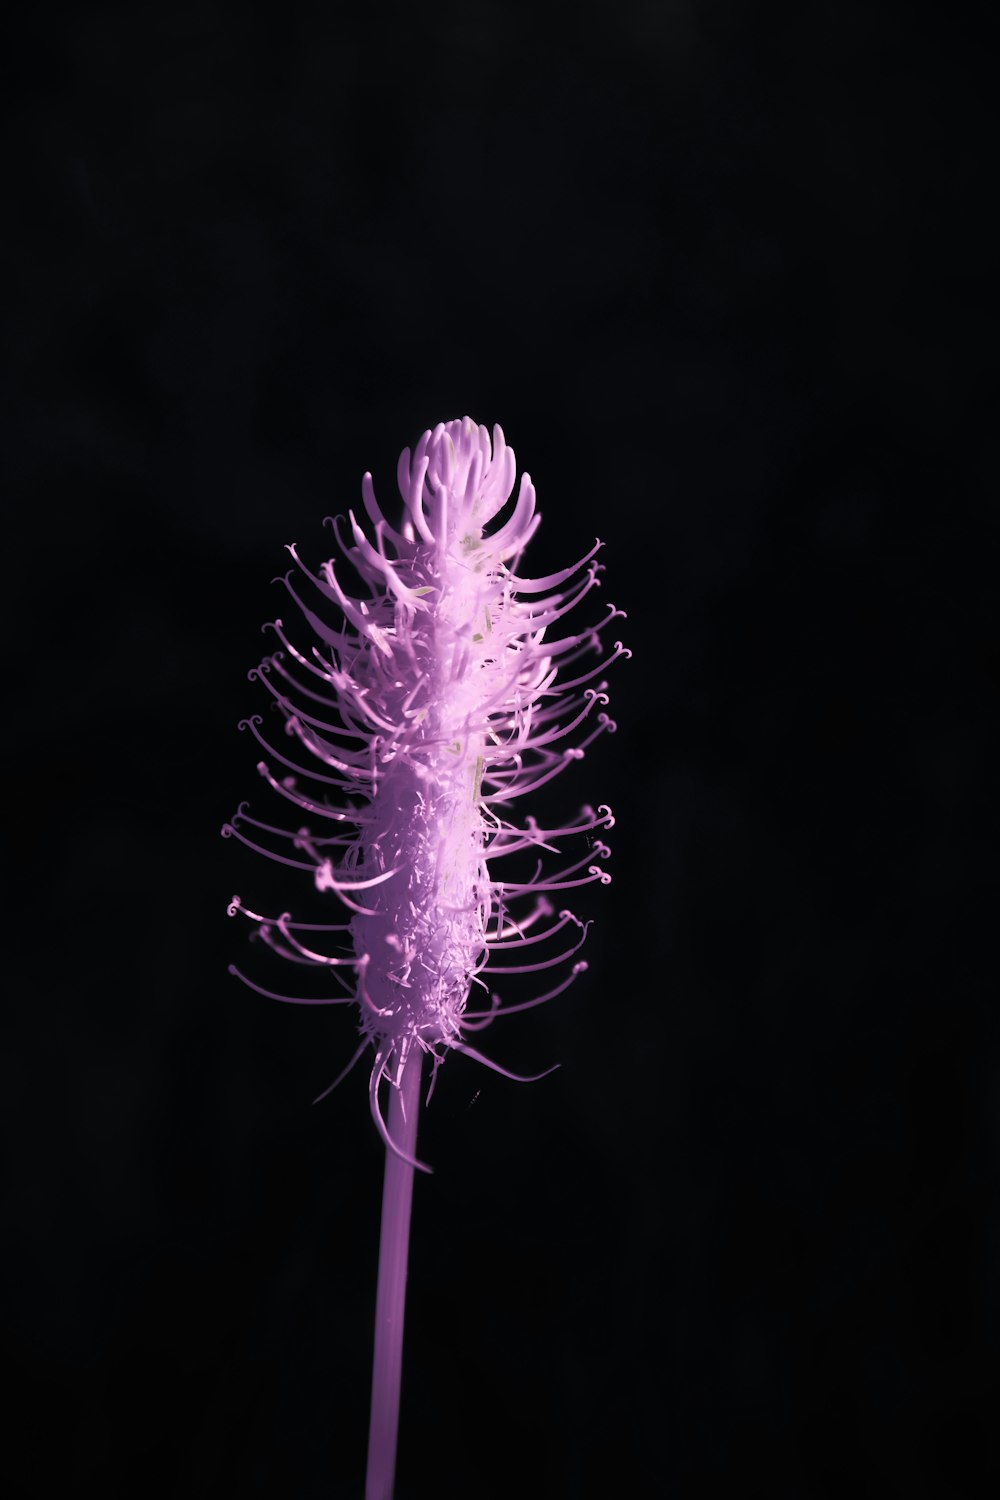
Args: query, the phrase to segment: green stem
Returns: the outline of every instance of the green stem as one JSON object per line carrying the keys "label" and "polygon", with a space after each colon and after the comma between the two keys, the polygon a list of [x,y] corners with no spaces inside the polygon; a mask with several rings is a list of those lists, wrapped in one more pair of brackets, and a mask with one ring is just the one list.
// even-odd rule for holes
{"label": "green stem", "polygon": [[[414,1169],[387,1147],[383,1190],[367,1475],[365,1500],[392,1500],[398,1430],[407,1267]],[[412,1158],[415,1153],[422,1053],[419,1047],[412,1047],[399,1086],[390,1088],[389,1135],[403,1153]]]}

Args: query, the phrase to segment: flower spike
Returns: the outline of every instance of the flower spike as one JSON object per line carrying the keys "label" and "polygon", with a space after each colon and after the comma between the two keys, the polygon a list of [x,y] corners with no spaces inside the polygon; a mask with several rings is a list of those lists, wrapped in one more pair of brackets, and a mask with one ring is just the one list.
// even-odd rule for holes
{"label": "flower spike", "polygon": [[[401,455],[396,469],[404,519],[393,526],[378,501],[370,472],[361,479],[362,509],[331,521],[338,557],[311,567],[290,543],[291,568],[279,580],[301,616],[298,628],[275,618],[276,648],[249,673],[268,695],[271,729],[258,713],[242,721],[260,748],[257,769],[289,821],[282,827],[251,816],[244,802],[221,830],[330,895],[347,914],[346,923],[320,923],[257,915],[234,896],[228,914],[245,916],[272,953],[327,977],[346,991],[310,999],[277,993],[230,969],[250,989],[291,1005],[355,1004],[361,1044],[325,1096],[373,1049],[368,1095],[372,1121],[387,1146],[367,1500],[391,1500],[398,1413],[403,1291],[413,1172],[430,1170],[414,1154],[422,1059],[431,1060],[431,1088],[442,1059],[452,1050],[510,1079],[520,1078],[465,1040],[501,1016],[533,1008],[563,993],[588,966],[575,958],[591,926],[549,902],[549,894],[611,880],[599,864],[611,851],[593,832],[613,827],[611,808],[586,806],[561,826],[541,828],[531,815],[512,822],[510,806],[557,777],[603,733],[614,733],[603,674],[628,648],[602,644],[602,632],[624,613],[608,604],[601,619],[567,627],[602,580],[599,539],[575,563],[535,579],[523,575],[521,558],[540,521],[531,477],[521,474],[499,425],[490,432],[467,417],[435,426]],[[507,1006],[480,978],[556,971],[565,976],[540,996]],[[554,872],[543,861],[573,835],[585,836],[587,852]],[[466,1009],[473,984],[487,993],[488,1009]],[[283,726],[288,755],[276,747]]]}

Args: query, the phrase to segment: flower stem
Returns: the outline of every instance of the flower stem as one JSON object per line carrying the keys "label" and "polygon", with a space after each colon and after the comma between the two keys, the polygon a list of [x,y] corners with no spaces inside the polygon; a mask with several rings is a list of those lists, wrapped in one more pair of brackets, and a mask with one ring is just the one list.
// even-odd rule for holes
{"label": "flower stem", "polygon": [[[367,1475],[365,1500],[392,1500],[397,1445],[408,1252],[414,1169],[387,1147],[383,1190]],[[412,1047],[398,1087],[391,1087],[388,1133],[403,1153],[413,1158],[415,1152],[422,1055],[420,1047]]]}

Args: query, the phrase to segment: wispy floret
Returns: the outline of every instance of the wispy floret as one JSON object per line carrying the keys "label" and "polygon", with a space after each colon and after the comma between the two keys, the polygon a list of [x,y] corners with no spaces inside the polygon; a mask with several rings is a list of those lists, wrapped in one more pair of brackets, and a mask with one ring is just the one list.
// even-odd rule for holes
{"label": "wispy floret", "polygon": [[[544,828],[517,813],[520,799],[550,781],[602,734],[614,732],[602,673],[626,648],[602,646],[602,633],[622,612],[609,606],[598,620],[576,629],[562,622],[599,584],[598,542],[573,565],[537,580],[521,575],[521,554],[538,526],[534,486],[524,473],[509,518],[496,520],[515,488],[515,458],[498,425],[492,434],[467,418],[436,426],[399,459],[398,479],[405,515],[397,531],[383,516],[368,473],[362,480],[365,525],[353,513],[332,523],[337,548],[368,591],[361,598],[346,590],[339,556],[312,570],[291,544],[293,566],[283,581],[302,618],[295,630],[273,621],[278,647],[251,673],[270,694],[284,722],[286,749],[270,743],[259,715],[244,722],[262,749],[259,772],[293,821],[288,828],[252,817],[245,803],[223,830],[336,895],[350,915],[341,925],[309,924],[253,913],[235,896],[229,910],[249,917],[271,949],[290,962],[328,971],[335,993],[292,1003],[359,1004],[362,1040],[352,1063],[374,1048],[370,1093],[373,1116],[389,1148],[395,1151],[378,1099],[384,1079],[399,1088],[414,1048],[438,1062],[453,1048],[495,1068],[466,1038],[503,1014],[528,1009],[562,992],[587,965],[576,957],[588,926],[558,904],[563,891],[611,878],[602,866],[610,851],[598,835],[614,825],[610,807],[586,807],[562,827]],[[505,1006],[492,987],[506,975],[561,970],[563,976],[532,1000]],[[503,859],[526,850],[540,855],[530,878],[505,881]],[[585,853],[564,863],[554,856],[568,835],[585,835]]]}

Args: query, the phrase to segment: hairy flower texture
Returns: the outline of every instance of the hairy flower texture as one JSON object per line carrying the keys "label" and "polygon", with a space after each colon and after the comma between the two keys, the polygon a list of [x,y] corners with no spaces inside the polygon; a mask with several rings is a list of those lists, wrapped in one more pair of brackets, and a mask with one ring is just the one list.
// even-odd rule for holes
{"label": "hairy flower texture", "polygon": [[[296,644],[280,619],[272,622],[281,646],[251,673],[270,691],[293,745],[288,755],[265,739],[259,715],[244,722],[266,753],[257,768],[274,792],[310,823],[287,831],[251,817],[244,804],[223,832],[310,876],[318,890],[334,892],[353,914],[348,929],[259,916],[234,898],[229,912],[247,915],[273,950],[297,963],[328,969],[348,993],[299,1003],[359,1003],[363,1040],[349,1067],[373,1044],[370,1096],[373,1117],[388,1147],[395,1150],[378,1102],[383,1080],[399,1088],[414,1047],[439,1061],[455,1048],[513,1078],[464,1040],[501,1014],[528,1009],[564,991],[586,964],[576,960],[555,987],[529,1001],[504,1007],[490,985],[504,975],[546,971],[571,962],[589,926],[552,902],[569,888],[611,879],[601,866],[610,850],[592,836],[582,857],[546,874],[541,859],[529,880],[507,882],[495,870],[517,851],[552,852],[567,834],[593,835],[614,825],[609,807],[586,807],[563,827],[543,829],[530,817],[514,823],[509,809],[554,777],[615,723],[606,715],[604,669],[627,649],[601,647],[600,633],[622,612],[609,606],[600,621],[565,634],[561,621],[599,584],[598,541],[576,564],[539,579],[520,576],[519,557],[538,526],[534,486],[525,472],[510,517],[489,534],[485,529],[510,498],[516,460],[498,425],[492,437],[468,418],[439,425],[400,457],[397,476],[406,512],[398,531],[388,524],[376,500],[370,473],[361,482],[370,535],[351,514],[332,522],[337,544],[369,591],[366,599],[345,593],[332,560],[313,573],[289,545],[296,567],[283,580],[313,638]],[[320,952],[316,935],[350,932],[352,953]],[[467,1008],[473,983],[488,997],[479,1009]],[[311,607],[333,606],[335,624]],[[260,834],[292,851],[263,847]]]}

